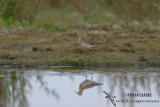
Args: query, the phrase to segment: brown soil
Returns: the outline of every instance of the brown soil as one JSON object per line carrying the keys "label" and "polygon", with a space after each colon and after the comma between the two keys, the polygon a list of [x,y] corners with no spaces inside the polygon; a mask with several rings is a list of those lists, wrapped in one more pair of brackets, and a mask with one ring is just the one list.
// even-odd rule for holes
{"label": "brown soil", "polygon": [[[99,42],[103,43],[92,48],[88,49],[83,48],[79,45],[77,37],[72,33],[62,33],[58,34],[55,32],[40,32],[37,30],[18,32],[0,33],[0,65],[3,66],[7,65],[12,66],[24,67],[39,66],[63,65],[82,66],[126,66],[141,65],[160,66],[160,32],[138,32],[130,33],[119,30],[115,31],[111,30],[107,30],[107,34],[100,35],[94,34],[87,34],[90,29],[82,31],[82,29],[78,31],[85,35],[84,36],[87,40]],[[25,50],[25,47],[31,47],[31,49]]]}

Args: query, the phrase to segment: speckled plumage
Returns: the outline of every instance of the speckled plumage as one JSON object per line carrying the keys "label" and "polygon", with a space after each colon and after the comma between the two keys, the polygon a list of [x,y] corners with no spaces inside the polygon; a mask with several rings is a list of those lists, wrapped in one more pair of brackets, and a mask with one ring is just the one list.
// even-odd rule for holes
{"label": "speckled plumage", "polygon": [[93,42],[85,40],[84,40],[82,35],[79,33],[77,33],[78,40],[81,47],[86,48],[91,48],[97,45],[98,44],[102,44],[100,43]]}
{"label": "speckled plumage", "polygon": [[82,95],[84,89],[92,88],[93,87],[98,85],[102,85],[102,83],[98,83],[90,80],[86,80],[82,82],[79,86],[79,90],[78,95]]}

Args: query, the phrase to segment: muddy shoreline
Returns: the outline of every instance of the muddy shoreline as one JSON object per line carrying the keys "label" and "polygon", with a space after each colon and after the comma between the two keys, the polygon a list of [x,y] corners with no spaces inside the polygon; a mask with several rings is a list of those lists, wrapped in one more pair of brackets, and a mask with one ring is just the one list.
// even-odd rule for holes
{"label": "muddy shoreline", "polygon": [[149,61],[145,62],[138,62],[135,64],[136,63],[127,62],[129,63],[121,62],[114,62],[98,63],[89,63],[85,64],[85,62],[82,64],[62,64],[64,65],[60,64],[53,64],[55,63],[50,64],[36,63],[19,63],[12,61],[0,61],[0,67],[3,68],[37,68],[42,67],[46,68],[55,67],[63,66],[65,68],[72,67],[70,68],[74,67],[78,68],[78,67],[82,68],[89,67],[160,67],[160,61],[158,62],[150,62],[152,61],[148,62]]}
{"label": "muddy shoreline", "polygon": [[[98,66],[96,67],[104,66],[108,67],[125,66],[160,66],[160,32],[158,31],[150,32],[148,33],[140,31],[138,32],[129,32],[128,33],[129,29],[124,31],[122,29],[102,31],[101,30],[79,29],[79,32],[84,35],[84,39],[91,41],[97,41],[104,44],[98,45],[92,48],[88,49],[81,47],[75,34],[75,31],[61,32],[51,32],[45,31],[40,33],[39,30],[24,31],[20,32],[6,32],[8,33],[0,32],[0,67],[6,66],[13,67],[27,67],[50,66],[74,66],[78,67],[79,66],[83,67],[84,66]],[[100,31],[102,33],[96,33]]]}

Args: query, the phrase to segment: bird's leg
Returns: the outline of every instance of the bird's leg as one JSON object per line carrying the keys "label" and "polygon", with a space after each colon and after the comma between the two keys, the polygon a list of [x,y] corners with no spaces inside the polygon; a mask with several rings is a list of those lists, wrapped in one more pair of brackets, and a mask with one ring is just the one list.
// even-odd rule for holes
{"label": "bird's leg", "polygon": [[91,74],[91,81],[93,78],[93,74]]}
{"label": "bird's leg", "polygon": [[87,75],[85,75],[86,81],[87,79]]}

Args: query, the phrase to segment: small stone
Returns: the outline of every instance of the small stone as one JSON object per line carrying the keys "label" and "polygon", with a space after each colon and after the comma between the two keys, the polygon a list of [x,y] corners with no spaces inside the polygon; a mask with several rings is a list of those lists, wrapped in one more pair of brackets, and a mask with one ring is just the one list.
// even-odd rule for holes
{"label": "small stone", "polygon": [[24,31],[24,28],[20,26],[18,27],[17,28],[17,29],[22,31],[23,29]]}
{"label": "small stone", "polygon": [[150,26],[149,29],[149,31],[158,31],[156,30],[160,31],[160,26]]}
{"label": "small stone", "polygon": [[149,41],[149,39],[139,39],[135,41],[140,42],[141,42],[145,43]]}
{"label": "small stone", "polygon": [[42,33],[44,31],[42,29],[38,29],[38,32]]}
{"label": "small stone", "polygon": [[108,32],[104,31],[95,30],[93,31],[88,32],[88,35],[106,35],[107,33]]}
{"label": "small stone", "polygon": [[6,29],[4,28],[0,30],[2,31],[0,32],[7,34],[10,32]]}
{"label": "small stone", "polygon": [[148,30],[151,31],[155,31],[157,29],[156,26],[152,26],[154,25],[150,26]]}
{"label": "small stone", "polygon": [[158,21],[159,25],[160,23],[160,18]]}
{"label": "small stone", "polygon": [[120,26],[116,24],[117,25],[113,25],[112,28],[113,29],[120,29],[121,27]]}
{"label": "small stone", "polygon": [[54,36],[57,37],[62,36],[62,34],[60,33],[58,33]]}
{"label": "small stone", "polygon": [[158,39],[151,39],[154,41],[158,41]]}
{"label": "small stone", "polygon": [[160,26],[157,26],[157,30],[160,31]]}
{"label": "small stone", "polygon": [[119,35],[121,37],[128,37],[129,35],[124,33]]}
{"label": "small stone", "polygon": [[127,24],[130,26],[137,26],[141,23],[138,22],[140,21],[134,20],[129,23]]}
{"label": "small stone", "polygon": [[99,26],[95,24],[90,24],[92,25],[88,25],[87,24],[86,29],[98,29],[99,27]]}
{"label": "small stone", "polygon": [[32,51],[33,49],[33,47],[31,46],[25,46],[21,49],[24,51]]}
{"label": "small stone", "polygon": [[152,21],[147,21],[146,23],[148,26],[152,26]]}

